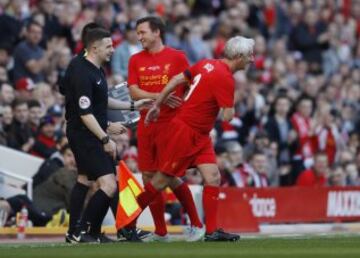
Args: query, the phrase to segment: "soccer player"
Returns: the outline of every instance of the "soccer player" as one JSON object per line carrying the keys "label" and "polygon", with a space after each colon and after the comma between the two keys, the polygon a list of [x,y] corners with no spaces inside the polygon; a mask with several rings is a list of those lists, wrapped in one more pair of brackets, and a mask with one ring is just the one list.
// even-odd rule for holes
{"label": "soccer player", "polygon": [[[129,61],[129,67],[128,84],[131,97],[135,100],[144,99],[144,98],[155,99],[159,96],[159,93],[173,76],[184,70],[188,67],[188,62],[183,52],[171,48],[164,45],[164,38],[165,26],[159,18],[150,16],[138,20],[136,26],[137,33],[144,50],[132,56]],[[139,169],[142,173],[143,182],[145,186],[149,182],[159,167],[157,161],[158,153],[157,148],[167,142],[160,141],[167,125],[177,112],[177,107],[181,105],[183,96],[185,92],[185,81],[179,85],[176,91],[170,93],[164,101],[161,114],[157,122],[145,128],[144,121],[146,114],[146,110],[141,110],[141,118],[139,122],[137,131],[138,141],[138,151]],[[168,184],[188,214],[192,225],[187,241],[195,241],[201,239],[204,233],[202,224],[198,216],[192,196],[187,184],[182,181],[178,178],[174,177]],[[155,232],[153,236],[153,240],[158,241],[167,241],[167,231],[164,217],[165,205],[162,194],[159,193],[149,207],[155,223]],[[137,221],[135,221],[126,227],[129,233],[127,238],[137,240],[137,236],[132,233]]]}
{"label": "soccer player", "polygon": [[235,241],[239,239],[238,235],[227,233],[222,230],[217,229],[216,219],[220,180],[220,174],[216,163],[216,159],[209,135],[220,110],[223,120],[230,121],[234,114],[234,81],[232,73],[246,68],[247,64],[253,61],[253,52],[254,40],[238,36],[228,40],[224,50],[224,59],[218,60],[205,59],[172,78],[147,114],[145,121],[150,126],[149,122],[159,119],[161,105],[169,94],[180,84],[189,81],[191,85],[185,98],[184,103],[175,117],[168,125],[167,129],[163,136],[166,146],[159,151],[159,170],[149,183],[145,185],[145,192],[138,196],[138,203],[144,209],[155,197],[175,176],[184,176],[184,168],[196,166],[204,178],[203,206],[205,215],[206,232],[205,241]]}
{"label": "soccer player", "polygon": [[[91,198],[83,214],[81,226],[77,232],[71,232],[71,240],[75,242],[96,242],[101,241],[101,236],[99,228],[104,217],[109,207],[112,198],[119,197],[115,193],[117,189],[115,177],[115,168],[113,160],[115,156],[116,150],[115,144],[109,137],[106,132],[108,128],[107,113],[107,108],[118,109],[128,109],[133,110],[149,104],[149,100],[144,100],[135,102],[123,102],[108,98],[108,88],[104,72],[101,67],[104,62],[109,61],[112,53],[114,52],[110,33],[102,28],[95,28],[87,32],[85,43],[87,54],[85,58],[79,58],[67,72],[67,83],[64,90],[65,96],[67,128],[66,134],[75,157],[78,169],[83,176],[83,182],[79,182],[78,176],[78,183],[88,183],[88,180],[95,180],[99,188]],[[121,133],[127,130],[119,123],[110,124],[112,132]],[[82,209],[83,202],[76,201]],[[88,223],[90,226],[90,231],[86,231]],[[83,230],[87,232],[79,234]]]}

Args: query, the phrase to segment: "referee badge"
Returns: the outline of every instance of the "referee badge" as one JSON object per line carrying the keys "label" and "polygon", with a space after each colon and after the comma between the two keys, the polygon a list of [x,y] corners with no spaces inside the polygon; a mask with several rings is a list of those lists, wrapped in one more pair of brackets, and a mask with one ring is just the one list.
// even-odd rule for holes
{"label": "referee badge", "polygon": [[91,103],[90,99],[86,96],[81,96],[79,99],[79,107],[82,109],[86,109],[90,107]]}

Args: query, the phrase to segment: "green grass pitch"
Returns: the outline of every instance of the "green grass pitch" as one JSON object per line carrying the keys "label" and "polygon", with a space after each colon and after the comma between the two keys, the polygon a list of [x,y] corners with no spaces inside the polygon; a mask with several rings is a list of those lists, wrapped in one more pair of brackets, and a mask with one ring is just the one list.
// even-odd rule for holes
{"label": "green grass pitch", "polygon": [[69,245],[61,243],[25,244],[4,244],[0,245],[0,258],[36,258],[47,257],[52,258],[59,257],[70,258],[74,257],[97,258],[112,258],[129,257],[140,258],[144,257],[149,258],[157,258],[161,257],[172,258],[187,258],[216,257],[220,258],[227,257],[260,257],[264,258],[287,257],[298,258],[302,257],[347,258],[360,258],[360,236],[322,236],[316,237],[263,238],[245,238],[235,243],[208,243],[204,242],[192,243],[181,242],[165,243],[123,243],[96,245],[96,244],[91,245],[87,244],[83,245]]}

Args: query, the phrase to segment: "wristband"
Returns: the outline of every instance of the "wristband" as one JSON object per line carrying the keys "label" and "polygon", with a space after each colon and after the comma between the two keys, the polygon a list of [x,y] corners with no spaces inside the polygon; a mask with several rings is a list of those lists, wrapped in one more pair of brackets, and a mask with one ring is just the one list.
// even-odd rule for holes
{"label": "wristband", "polygon": [[134,101],[131,101],[130,104],[130,111],[135,111],[135,105]]}

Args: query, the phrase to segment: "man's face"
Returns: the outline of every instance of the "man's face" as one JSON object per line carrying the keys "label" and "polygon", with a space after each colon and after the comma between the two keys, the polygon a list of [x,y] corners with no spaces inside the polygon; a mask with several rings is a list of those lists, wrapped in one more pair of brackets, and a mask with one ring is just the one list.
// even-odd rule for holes
{"label": "man's face", "polygon": [[107,38],[103,38],[103,39],[96,42],[95,43],[93,47],[96,49],[96,54],[100,61],[101,60],[103,62],[109,62],[114,51],[112,39],[109,37]]}
{"label": "man's face", "polygon": [[328,159],[326,155],[317,155],[314,162],[314,169],[317,174],[326,173],[328,170]]}
{"label": "man's face", "polygon": [[34,125],[39,125],[40,119],[42,116],[42,112],[40,107],[34,106],[29,109],[29,122]]}
{"label": "man's face", "polygon": [[276,103],[276,108],[275,106],[276,112],[276,113],[280,114],[285,115],[289,112],[290,107],[290,103],[288,99],[286,98],[280,98]]}
{"label": "man's face", "polygon": [[11,107],[9,106],[5,106],[4,108],[3,106],[3,110],[2,119],[3,125],[7,125],[11,124],[11,123],[13,119],[13,112]]}
{"label": "man's face", "polygon": [[42,28],[40,26],[36,25],[31,25],[28,30],[27,33],[27,38],[30,43],[34,45],[38,45],[42,38]]}
{"label": "man's face", "polygon": [[24,103],[24,104],[19,105],[15,107],[14,114],[14,118],[19,122],[22,124],[24,124],[28,122],[29,112],[27,104]]}
{"label": "man's face", "polygon": [[152,31],[148,22],[145,22],[138,25],[136,30],[138,39],[141,43],[144,49],[147,50],[151,50],[155,44],[156,42],[161,40],[160,35],[160,31],[158,30]]}
{"label": "man's face", "polygon": [[300,104],[299,105],[299,112],[305,117],[309,117],[311,116],[312,108],[312,103],[311,101],[306,99],[307,100],[302,100]]}
{"label": "man's face", "polygon": [[54,124],[50,123],[46,123],[48,124],[43,125],[41,129],[41,131],[46,137],[50,138],[54,137],[55,129],[55,128]]}
{"label": "man's face", "polygon": [[267,159],[265,155],[255,155],[252,160],[252,165],[256,172],[258,172],[260,174],[267,175]]}
{"label": "man's face", "polygon": [[254,61],[254,55],[252,50],[250,53],[246,55],[242,55],[238,58],[237,69],[237,70],[241,70],[245,69],[247,65],[253,63]]}
{"label": "man's face", "polygon": [[4,104],[11,104],[14,99],[15,99],[15,95],[14,90],[11,86],[7,84],[3,84],[1,88],[0,95],[0,101]]}

